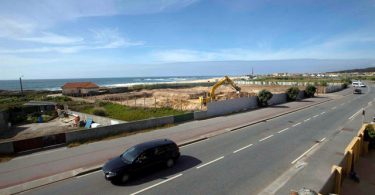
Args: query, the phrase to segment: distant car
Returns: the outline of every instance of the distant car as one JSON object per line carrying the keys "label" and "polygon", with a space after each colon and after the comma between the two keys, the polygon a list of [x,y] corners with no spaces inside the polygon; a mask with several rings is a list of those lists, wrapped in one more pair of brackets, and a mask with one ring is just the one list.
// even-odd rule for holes
{"label": "distant car", "polygon": [[362,93],[361,89],[360,89],[357,88],[353,90],[353,94],[361,94]]}
{"label": "distant car", "polygon": [[119,156],[110,160],[103,166],[102,170],[104,173],[105,179],[107,180],[125,183],[132,177],[138,174],[162,165],[169,168],[173,166],[180,156],[179,148],[173,141],[166,139],[162,139],[158,140],[155,140],[139,144],[132,147],[127,150]]}

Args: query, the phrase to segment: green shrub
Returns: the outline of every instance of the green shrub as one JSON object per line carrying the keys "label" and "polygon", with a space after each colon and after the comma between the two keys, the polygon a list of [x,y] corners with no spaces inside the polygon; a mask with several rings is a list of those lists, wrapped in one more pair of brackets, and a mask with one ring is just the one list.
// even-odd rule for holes
{"label": "green shrub", "polygon": [[105,109],[101,108],[96,108],[93,110],[93,114],[99,116],[107,116],[107,113]]}
{"label": "green shrub", "polygon": [[320,81],[319,85],[322,86],[328,86],[328,85],[327,81]]}
{"label": "green shrub", "polygon": [[314,85],[310,85],[310,84],[306,86],[305,91],[305,95],[308,97],[314,97],[314,95],[317,89]]}
{"label": "green shrub", "polygon": [[271,99],[273,95],[270,91],[264,89],[262,90],[258,93],[258,100],[259,106],[268,106],[268,100],[270,100]]}
{"label": "green shrub", "polygon": [[375,130],[373,126],[374,125],[368,124],[367,126],[366,124],[365,131],[367,130],[367,132],[370,138],[375,138]]}
{"label": "green shrub", "polygon": [[299,92],[300,91],[298,87],[290,87],[289,90],[288,88],[286,92],[287,96],[287,97],[289,101],[293,101],[297,99]]}

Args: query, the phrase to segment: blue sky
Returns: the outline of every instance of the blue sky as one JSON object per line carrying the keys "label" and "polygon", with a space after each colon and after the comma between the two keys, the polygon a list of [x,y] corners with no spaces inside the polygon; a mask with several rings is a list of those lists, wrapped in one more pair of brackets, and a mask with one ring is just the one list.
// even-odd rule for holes
{"label": "blue sky", "polygon": [[[241,74],[241,64],[245,61],[254,61],[273,60],[272,64],[263,63],[257,66],[262,72],[283,71],[293,71],[294,67],[284,63],[278,66],[275,60],[300,59],[375,59],[375,0],[282,0],[164,0],[32,0],[0,0],[0,79],[15,79],[22,75],[26,78],[60,78],[146,76],[236,74]],[[230,61],[236,68],[236,72],[229,66],[218,66],[219,70],[215,70],[214,61]],[[195,62],[201,65],[190,69],[185,67],[189,64],[181,62]],[[335,68],[346,67],[345,60],[340,64],[335,64]],[[320,71],[307,64],[306,71]],[[373,64],[361,64],[361,61],[350,66],[368,66]],[[303,71],[304,63],[300,60],[299,71]],[[248,73],[249,67],[244,65],[243,73]],[[242,61],[238,65],[235,61]]]}

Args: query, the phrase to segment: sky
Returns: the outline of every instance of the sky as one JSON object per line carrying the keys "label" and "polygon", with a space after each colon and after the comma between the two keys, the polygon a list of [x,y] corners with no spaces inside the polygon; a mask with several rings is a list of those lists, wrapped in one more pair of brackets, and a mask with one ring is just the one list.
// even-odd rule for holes
{"label": "sky", "polygon": [[[318,71],[356,67],[365,67],[375,65],[375,0],[225,0],[49,0],[0,0],[0,80],[17,79],[22,75],[27,79],[50,78],[82,78],[105,77],[215,75],[247,74],[254,65],[260,72],[271,73],[275,71],[288,72]],[[318,65],[314,65],[315,60],[320,60]],[[288,60],[294,61],[288,66]]]}

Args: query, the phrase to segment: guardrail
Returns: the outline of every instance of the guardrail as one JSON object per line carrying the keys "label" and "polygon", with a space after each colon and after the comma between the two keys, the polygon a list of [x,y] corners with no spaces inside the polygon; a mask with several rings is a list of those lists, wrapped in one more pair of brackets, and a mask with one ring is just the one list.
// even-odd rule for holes
{"label": "guardrail", "polygon": [[354,167],[357,163],[358,162],[361,155],[366,155],[368,152],[368,147],[369,143],[368,141],[364,141],[364,135],[366,127],[369,124],[363,124],[358,133],[344,150],[344,159],[340,165],[333,165],[332,168],[332,174],[334,178],[335,179],[333,192],[336,194],[340,194],[341,192],[342,183],[344,178],[349,175],[353,170],[354,172]]}

